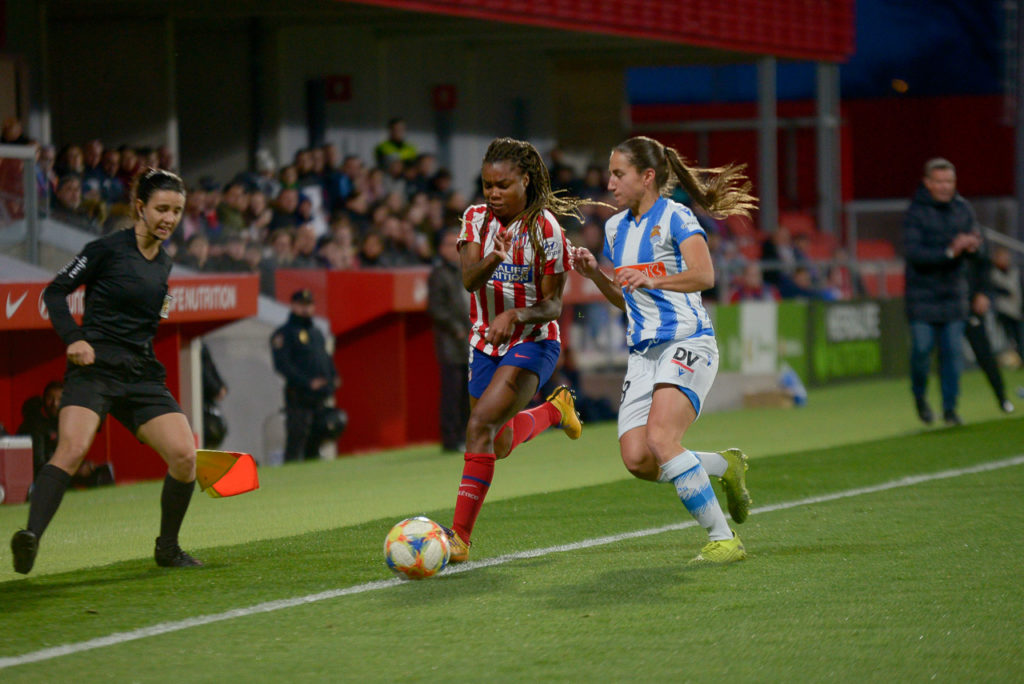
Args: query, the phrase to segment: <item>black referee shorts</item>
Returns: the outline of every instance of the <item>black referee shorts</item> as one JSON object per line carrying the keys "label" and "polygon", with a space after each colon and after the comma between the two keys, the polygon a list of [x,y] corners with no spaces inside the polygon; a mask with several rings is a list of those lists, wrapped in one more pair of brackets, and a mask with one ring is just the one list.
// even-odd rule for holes
{"label": "black referee shorts", "polygon": [[170,413],[184,413],[167,388],[162,374],[148,377],[130,373],[119,373],[95,365],[77,366],[69,364],[65,376],[61,406],[79,406],[90,409],[99,415],[101,422],[109,412],[134,435],[138,428],[153,418]]}

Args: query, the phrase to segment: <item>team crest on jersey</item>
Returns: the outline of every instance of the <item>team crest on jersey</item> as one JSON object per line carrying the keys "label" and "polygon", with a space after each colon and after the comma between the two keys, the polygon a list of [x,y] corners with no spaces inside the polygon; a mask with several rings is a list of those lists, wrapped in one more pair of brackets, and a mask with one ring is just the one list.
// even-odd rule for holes
{"label": "team crest on jersey", "polygon": [[660,225],[656,225],[651,229],[650,238],[652,242],[657,238],[661,238],[661,230]]}
{"label": "team crest on jersey", "polygon": [[523,264],[512,264],[503,262],[496,268],[491,277],[491,279],[503,282],[524,283],[532,281],[532,266]]}

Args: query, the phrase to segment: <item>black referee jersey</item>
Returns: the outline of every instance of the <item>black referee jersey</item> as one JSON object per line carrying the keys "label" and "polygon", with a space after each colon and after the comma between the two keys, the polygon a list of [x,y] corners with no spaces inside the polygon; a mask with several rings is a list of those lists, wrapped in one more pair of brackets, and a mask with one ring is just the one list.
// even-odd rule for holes
{"label": "black referee jersey", "polygon": [[[61,269],[45,290],[43,295],[53,326],[66,345],[83,339],[91,344],[112,345],[137,353],[152,355],[151,344],[161,317],[166,317],[170,302],[167,283],[172,264],[171,257],[161,248],[154,260],[147,260],[138,249],[134,229],[125,229],[100,238],[87,244],[79,255]],[[81,285],[85,285],[85,304],[82,326],[73,319],[66,297]]]}

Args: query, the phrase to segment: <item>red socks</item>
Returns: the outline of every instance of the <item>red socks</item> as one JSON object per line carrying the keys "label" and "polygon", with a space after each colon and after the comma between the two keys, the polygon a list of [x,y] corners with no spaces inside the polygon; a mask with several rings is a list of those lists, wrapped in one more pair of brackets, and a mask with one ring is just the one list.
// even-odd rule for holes
{"label": "red socks", "polygon": [[468,542],[474,525],[490,485],[493,476],[496,458],[494,454],[467,453],[464,457],[465,461],[463,473],[458,492],[453,522],[453,528],[462,540]]}
{"label": "red socks", "polygon": [[[482,506],[493,477],[496,458],[494,453],[467,453],[464,458],[465,462],[457,497],[453,522],[453,528],[462,540],[468,542],[477,517]],[[548,401],[534,408],[519,412],[499,430],[499,436],[505,429],[511,429],[513,437],[509,452],[522,443],[528,441],[548,428],[559,423],[561,419],[561,412]]]}
{"label": "red socks", "polygon": [[532,409],[522,411],[517,414],[499,430],[497,438],[507,429],[511,429],[513,437],[509,452],[513,450],[519,445],[531,439],[553,425],[557,425],[561,420],[561,412],[549,402],[545,402]]}

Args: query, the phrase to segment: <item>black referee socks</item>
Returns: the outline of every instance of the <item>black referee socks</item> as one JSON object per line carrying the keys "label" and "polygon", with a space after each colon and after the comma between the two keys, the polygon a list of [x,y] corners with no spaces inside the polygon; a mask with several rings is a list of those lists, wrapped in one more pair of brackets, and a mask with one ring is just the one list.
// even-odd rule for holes
{"label": "black referee socks", "polygon": [[161,496],[161,513],[160,540],[161,544],[176,544],[182,522],[187,510],[194,491],[195,481],[184,483],[177,480],[168,473],[165,478]]}
{"label": "black referee socks", "polygon": [[65,492],[69,485],[71,476],[60,468],[48,463],[41,468],[32,488],[29,515],[27,529],[40,538],[59,508]]}

